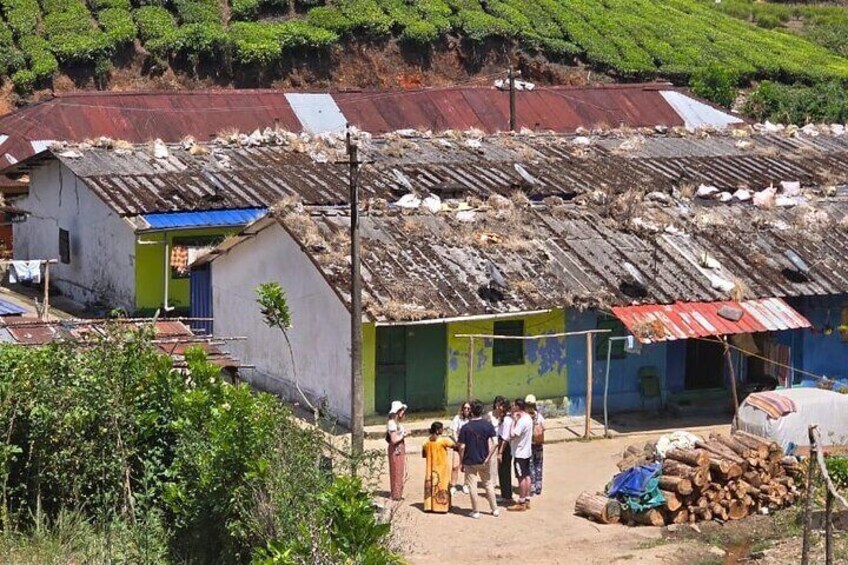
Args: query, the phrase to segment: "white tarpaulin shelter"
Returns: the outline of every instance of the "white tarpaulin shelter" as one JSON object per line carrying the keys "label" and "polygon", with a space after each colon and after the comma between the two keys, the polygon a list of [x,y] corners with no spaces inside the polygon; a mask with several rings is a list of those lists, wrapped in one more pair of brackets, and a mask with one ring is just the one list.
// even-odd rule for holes
{"label": "white tarpaulin shelter", "polygon": [[792,443],[797,447],[809,447],[808,426],[812,424],[818,424],[824,446],[848,446],[848,395],[816,388],[794,388],[775,392],[789,398],[795,403],[797,411],[775,419],[770,418],[765,412],[745,402],[739,407],[737,428],[740,430],[775,441],[786,450]]}

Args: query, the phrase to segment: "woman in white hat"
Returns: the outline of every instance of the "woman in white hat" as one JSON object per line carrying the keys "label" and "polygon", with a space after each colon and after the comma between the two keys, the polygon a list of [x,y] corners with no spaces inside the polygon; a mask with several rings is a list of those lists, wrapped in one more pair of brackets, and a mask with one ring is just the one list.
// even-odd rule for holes
{"label": "woman in white hat", "polygon": [[405,464],[406,452],[404,440],[406,433],[401,423],[405,415],[407,405],[397,400],[392,402],[387,423],[386,440],[388,444],[388,457],[390,481],[390,496],[392,500],[402,500],[405,475]]}

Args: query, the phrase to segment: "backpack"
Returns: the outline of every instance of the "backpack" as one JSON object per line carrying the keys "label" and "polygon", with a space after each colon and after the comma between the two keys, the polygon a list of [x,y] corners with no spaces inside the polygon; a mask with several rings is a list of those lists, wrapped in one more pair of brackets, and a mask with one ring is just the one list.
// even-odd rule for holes
{"label": "backpack", "polygon": [[532,419],[534,423],[533,425],[532,444],[539,445],[544,444],[544,431],[545,433],[544,425],[536,418]]}

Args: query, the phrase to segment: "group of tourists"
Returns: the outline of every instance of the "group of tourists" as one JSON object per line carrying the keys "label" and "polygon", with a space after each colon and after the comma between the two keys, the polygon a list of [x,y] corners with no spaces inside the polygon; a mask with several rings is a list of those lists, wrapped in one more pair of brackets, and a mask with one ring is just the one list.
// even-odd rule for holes
{"label": "group of tourists", "polygon": [[[429,430],[429,436],[422,448],[422,455],[426,460],[426,471],[424,484],[424,511],[446,513],[450,511],[453,496],[460,493],[469,494],[472,508],[471,518],[480,518],[478,489],[481,484],[492,515],[496,517],[500,514],[499,501],[509,512],[529,511],[532,497],[542,495],[543,455],[545,420],[536,408],[536,397],[531,394],[512,402],[501,396],[495,398],[488,414],[479,400],[463,403],[447,431],[441,422],[433,422]],[[408,406],[396,400],[391,406],[386,434],[388,449],[391,499],[402,500],[405,474],[405,431],[402,423]],[[496,497],[494,481],[497,476],[501,497]],[[513,474],[518,484],[516,500],[513,485]],[[459,473],[464,473],[464,482],[459,484]]]}

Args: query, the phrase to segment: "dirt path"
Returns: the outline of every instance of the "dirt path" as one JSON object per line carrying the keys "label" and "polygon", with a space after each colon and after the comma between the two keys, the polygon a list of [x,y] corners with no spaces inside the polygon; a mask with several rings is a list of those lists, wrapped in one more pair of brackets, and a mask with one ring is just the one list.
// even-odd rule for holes
{"label": "dirt path", "polygon": [[[416,565],[501,561],[519,559],[551,564],[596,563],[673,563],[674,555],[679,555],[681,545],[659,545],[654,543],[660,536],[660,528],[630,528],[618,525],[598,525],[573,514],[574,503],[581,490],[601,490],[617,470],[616,465],[622,450],[631,443],[642,443],[658,435],[644,435],[587,442],[571,442],[547,445],[545,449],[544,495],[533,499],[532,510],[525,513],[503,512],[498,519],[485,513],[478,521],[469,517],[470,503],[468,495],[455,496],[453,513],[445,515],[426,514],[421,509],[424,465],[419,453],[421,440],[410,440],[408,447],[408,477],[406,487],[407,499],[394,507],[394,529],[399,542],[411,564]],[[388,489],[388,476],[382,478],[384,489]],[[727,432],[727,426],[710,429]]]}

